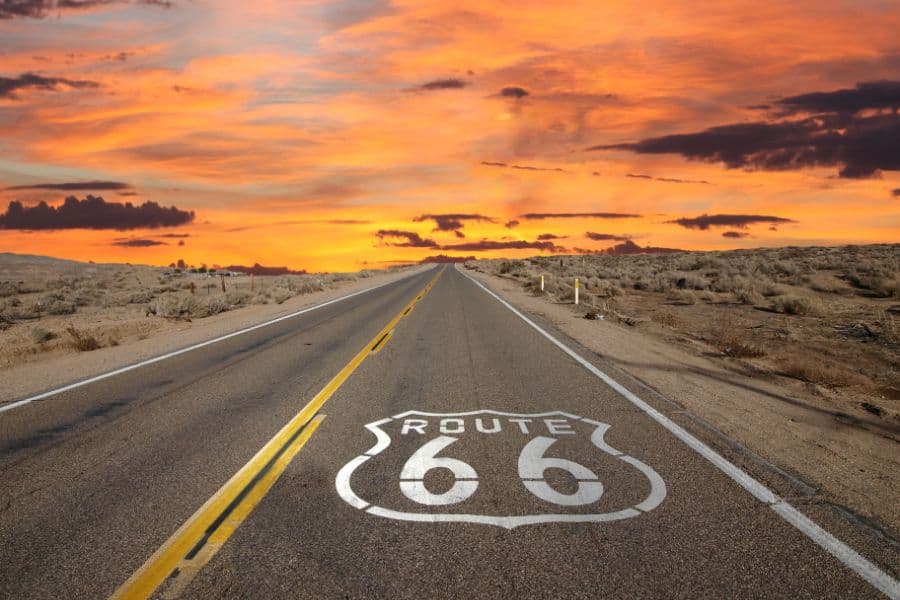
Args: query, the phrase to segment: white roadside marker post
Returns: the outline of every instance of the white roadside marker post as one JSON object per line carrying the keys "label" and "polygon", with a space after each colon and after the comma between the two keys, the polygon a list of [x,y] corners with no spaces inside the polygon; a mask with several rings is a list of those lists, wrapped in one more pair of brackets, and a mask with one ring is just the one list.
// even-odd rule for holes
{"label": "white roadside marker post", "polygon": [[575,277],[574,297],[574,301],[575,305],[579,305],[579,279]]}
{"label": "white roadside marker post", "polygon": [[544,292],[545,288],[545,283],[544,276],[542,273],[540,280],[540,286],[541,292]]}

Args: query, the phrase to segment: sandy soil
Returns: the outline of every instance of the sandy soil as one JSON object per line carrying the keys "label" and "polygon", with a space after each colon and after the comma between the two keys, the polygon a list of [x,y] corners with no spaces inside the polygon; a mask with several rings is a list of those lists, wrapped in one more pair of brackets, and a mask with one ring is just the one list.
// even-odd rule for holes
{"label": "sandy soil", "polygon": [[[171,277],[171,269],[125,265],[96,265],[36,257],[8,255],[0,255],[0,282],[13,281],[26,293],[12,294],[0,299],[0,309],[14,297],[19,301],[0,315],[12,315],[0,332],[0,403],[18,399],[219,336],[350,293],[399,279],[429,267],[423,266],[349,274],[319,276],[255,277],[253,283],[254,291],[264,290],[263,297],[253,297],[259,304],[248,302],[226,305],[229,310],[208,316],[191,317],[189,312],[171,312],[180,316],[168,318],[148,313],[148,308],[163,300],[196,301],[195,311],[205,315],[209,304],[221,309],[227,295],[221,293],[221,279],[188,274]],[[80,293],[88,295],[88,300],[76,302],[75,313],[33,317],[29,311],[35,303],[60,290],[63,302]],[[251,283],[249,277],[225,279],[230,299],[245,298]],[[83,336],[95,340],[100,347],[90,351],[79,351],[71,334],[66,330],[71,327]],[[76,290],[89,290],[88,282],[99,286],[102,293],[93,295]],[[52,337],[45,341],[37,341],[36,332],[51,332]],[[193,281],[195,292],[192,296],[188,290]]]}
{"label": "sandy soil", "polygon": [[[842,388],[831,388],[775,374],[715,351],[703,342],[679,334],[671,328],[647,319],[628,325],[608,316],[604,320],[585,320],[586,309],[532,293],[520,280],[472,270],[468,272],[522,311],[543,316],[581,344],[676,403],[773,464],[816,488],[819,498],[848,508],[862,516],[879,522],[894,538],[900,529],[900,453],[895,401],[882,397],[879,402],[887,407],[879,417],[860,407],[856,400],[846,398]],[[710,325],[722,316],[708,310],[702,316]],[[466,266],[476,268],[484,263],[470,263]]]}

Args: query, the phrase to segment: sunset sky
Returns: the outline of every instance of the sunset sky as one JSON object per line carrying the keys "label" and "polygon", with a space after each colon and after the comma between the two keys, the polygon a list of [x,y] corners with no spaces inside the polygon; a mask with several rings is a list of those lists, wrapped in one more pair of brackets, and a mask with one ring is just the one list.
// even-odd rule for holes
{"label": "sunset sky", "polygon": [[[376,267],[438,255],[492,257],[598,251],[629,240],[640,246],[697,249],[900,241],[900,5],[895,0],[679,2],[422,1],[206,0],[0,0],[0,250],[108,262],[281,265],[314,271]],[[80,199],[101,196],[106,202],[70,203],[72,212],[31,209],[41,201],[58,207],[68,195]],[[111,204],[149,202],[176,209],[125,209]],[[6,214],[12,200],[22,205]]]}

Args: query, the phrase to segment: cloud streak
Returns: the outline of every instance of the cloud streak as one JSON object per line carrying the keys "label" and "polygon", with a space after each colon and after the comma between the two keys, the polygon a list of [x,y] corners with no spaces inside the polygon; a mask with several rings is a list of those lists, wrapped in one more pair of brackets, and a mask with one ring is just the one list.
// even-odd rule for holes
{"label": "cloud streak", "polygon": [[796,221],[790,219],[768,215],[719,214],[704,214],[700,216],[691,218],[685,217],[669,221],[666,223],[676,224],[689,229],[706,230],[717,227],[732,227],[742,229],[746,229],[749,225],[764,223],[773,224],[785,224],[796,223]]}
{"label": "cloud streak", "polygon": [[29,89],[56,91],[61,87],[65,87],[77,89],[98,88],[99,82],[87,80],[77,80],[59,77],[47,77],[33,73],[24,73],[16,77],[0,77],[0,98],[18,99],[18,91]]}
{"label": "cloud streak", "polygon": [[562,219],[577,218],[621,219],[630,218],[638,218],[642,215],[627,213],[599,212],[576,212],[574,213],[527,213],[520,215],[520,218],[528,220]]}
{"label": "cloud streak", "polygon": [[5,188],[7,190],[48,190],[71,191],[104,191],[129,190],[133,187],[128,183],[112,181],[87,181],[85,182],[49,183],[41,183],[13,186]]}

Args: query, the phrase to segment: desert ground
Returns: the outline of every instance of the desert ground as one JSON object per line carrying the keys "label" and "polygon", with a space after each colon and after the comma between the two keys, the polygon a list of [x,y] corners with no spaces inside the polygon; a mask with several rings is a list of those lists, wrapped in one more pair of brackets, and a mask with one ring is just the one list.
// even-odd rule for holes
{"label": "desert ground", "polygon": [[[775,465],[794,483],[799,495],[823,499],[895,536],[900,527],[898,443],[900,439],[900,330],[900,244],[825,248],[790,248],[646,255],[537,257],[526,260],[480,260],[464,264],[470,273],[519,308],[551,321],[578,342],[702,420],[725,438],[737,441],[753,457]],[[579,277],[580,305],[573,305],[575,277]]]}
{"label": "desert ground", "polygon": [[381,271],[373,270],[345,273],[221,277],[218,273],[193,273],[188,270],[141,265],[84,263],[47,257],[0,253],[0,378],[4,379],[0,401],[6,401],[208,339],[306,306],[394,279],[417,267],[398,266]]}

